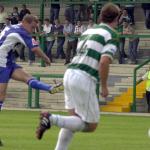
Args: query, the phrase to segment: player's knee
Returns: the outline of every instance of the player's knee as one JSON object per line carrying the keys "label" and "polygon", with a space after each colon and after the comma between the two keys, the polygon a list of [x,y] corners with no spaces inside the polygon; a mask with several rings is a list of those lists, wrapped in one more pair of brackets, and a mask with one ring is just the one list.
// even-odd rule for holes
{"label": "player's knee", "polygon": [[87,124],[87,126],[84,132],[94,132],[96,129],[98,124],[96,123],[92,124]]}

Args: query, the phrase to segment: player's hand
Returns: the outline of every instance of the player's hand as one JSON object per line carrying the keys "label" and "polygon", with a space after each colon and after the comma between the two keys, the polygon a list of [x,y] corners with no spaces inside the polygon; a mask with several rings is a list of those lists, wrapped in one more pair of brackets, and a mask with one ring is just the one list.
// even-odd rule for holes
{"label": "player's hand", "polygon": [[102,87],[101,92],[101,96],[103,97],[107,97],[109,92],[108,93],[108,88],[106,87]]}

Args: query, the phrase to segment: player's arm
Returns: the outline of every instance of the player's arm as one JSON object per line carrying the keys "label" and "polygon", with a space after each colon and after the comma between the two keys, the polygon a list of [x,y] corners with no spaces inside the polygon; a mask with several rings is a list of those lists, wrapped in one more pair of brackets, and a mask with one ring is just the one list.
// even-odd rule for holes
{"label": "player's arm", "polygon": [[136,83],[136,85],[147,79],[148,73],[147,71]]}
{"label": "player's arm", "polygon": [[50,65],[51,64],[50,60],[40,48],[41,47],[35,47],[31,49],[36,55],[44,60],[47,65]]}
{"label": "player's arm", "polygon": [[39,46],[38,42],[33,38],[34,37],[28,36],[26,34],[26,37],[24,41],[29,49],[31,49],[31,51],[33,51],[36,55],[44,60],[47,65],[50,65],[50,63],[51,65],[50,60],[41,49]]}
{"label": "player's arm", "polygon": [[108,93],[107,82],[109,71],[109,65],[111,62],[111,61],[110,57],[106,56],[102,56],[100,60],[99,67],[99,71],[101,83],[101,94],[103,97],[107,97]]}

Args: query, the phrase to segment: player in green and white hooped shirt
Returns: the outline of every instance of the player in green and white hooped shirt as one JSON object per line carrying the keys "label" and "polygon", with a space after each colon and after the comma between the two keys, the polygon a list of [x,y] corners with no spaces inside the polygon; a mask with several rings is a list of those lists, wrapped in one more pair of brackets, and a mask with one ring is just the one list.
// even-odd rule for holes
{"label": "player in green and white hooped shirt", "polygon": [[91,29],[86,30],[81,36],[77,47],[77,54],[73,59],[71,63],[68,68],[74,69],[78,69],[84,71],[88,75],[95,80],[99,80],[99,62],[101,57],[106,56],[107,56],[112,60],[115,53],[117,49],[118,38],[116,37],[118,36],[116,31],[111,27],[105,23],[100,23],[100,24]]}
{"label": "player in green and white hooped shirt", "polygon": [[100,17],[101,23],[93,28],[86,31],[81,35],[80,40],[77,46],[77,55],[73,59],[66,72],[65,71],[64,79],[65,105],[71,115],[69,116],[56,115],[45,112],[41,113],[41,117],[40,124],[36,132],[36,135],[38,139],[42,138],[44,132],[52,126],[54,125],[61,128],[55,150],[67,150],[70,142],[75,132],[81,131],[86,132],[93,132],[96,128],[99,121],[99,105],[97,100],[96,89],[96,83],[99,82],[99,77],[100,79],[101,90],[101,94],[104,98],[108,95],[107,80],[109,69],[109,65],[112,61],[114,55],[117,49],[117,35],[114,29],[117,25],[120,13],[120,9],[115,5],[111,3],[108,3],[102,8]]}

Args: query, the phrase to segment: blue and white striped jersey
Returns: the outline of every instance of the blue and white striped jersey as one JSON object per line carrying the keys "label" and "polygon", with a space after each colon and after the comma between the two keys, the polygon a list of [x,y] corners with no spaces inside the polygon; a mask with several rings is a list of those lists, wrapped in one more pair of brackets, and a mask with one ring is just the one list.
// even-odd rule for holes
{"label": "blue and white striped jersey", "polygon": [[38,44],[32,37],[21,25],[22,24],[17,24],[19,25],[13,25],[8,27],[4,27],[6,28],[1,32],[0,37],[0,67],[5,67],[12,64],[15,60],[14,53],[13,54],[14,48],[14,47],[16,44],[17,43],[21,43],[30,49],[31,49],[38,46]]}

